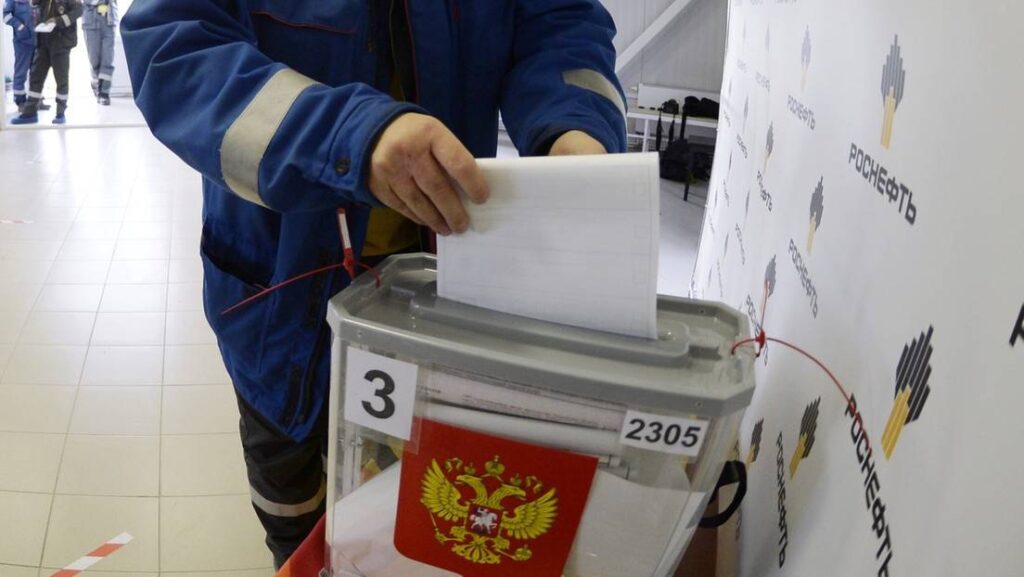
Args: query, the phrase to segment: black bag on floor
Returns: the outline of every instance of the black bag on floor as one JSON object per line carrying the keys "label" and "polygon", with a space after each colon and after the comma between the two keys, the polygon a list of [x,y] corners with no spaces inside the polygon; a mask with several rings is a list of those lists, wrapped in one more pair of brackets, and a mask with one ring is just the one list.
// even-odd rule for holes
{"label": "black bag on floor", "polygon": [[679,182],[686,182],[689,177],[689,161],[690,152],[688,142],[684,139],[677,139],[669,144],[664,151],[660,151],[660,166],[661,178]]}

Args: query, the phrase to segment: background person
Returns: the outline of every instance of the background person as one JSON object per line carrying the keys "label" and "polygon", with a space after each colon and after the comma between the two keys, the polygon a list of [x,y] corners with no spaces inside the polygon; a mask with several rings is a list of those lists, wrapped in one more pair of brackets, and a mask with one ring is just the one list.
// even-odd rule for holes
{"label": "background person", "polygon": [[115,32],[119,22],[117,0],[85,0],[84,13],[82,17],[82,28],[85,35],[85,41],[90,63],[92,88],[98,102],[102,105],[110,105],[110,90],[114,65]]}
{"label": "background person", "polygon": [[77,20],[82,14],[83,8],[80,0],[39,0],[37,4],[39,22],[54,24],[54,28],[50,33],[36,33],[36,53],[30,75],[30,84],[26,101],[21,107],[20,114],[10,122],[16,125],[37,123],[43,87],[50,69],[52,68],[57,86],[57,108],[53,124],[64,124],[68,99],[70,52],[78,43]]}

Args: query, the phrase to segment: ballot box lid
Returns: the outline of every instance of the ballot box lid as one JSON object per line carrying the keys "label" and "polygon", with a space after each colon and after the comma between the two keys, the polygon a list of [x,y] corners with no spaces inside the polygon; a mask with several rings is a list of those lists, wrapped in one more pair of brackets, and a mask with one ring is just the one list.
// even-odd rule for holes
{"label": "ballot box lid", "polygon": [[568,326],[489,310],[443,299],[436,295],[436,258],[426,253],[392,256],[378,267],[379,280],[366,273],[329,301],[328,319],[335,336],[347,343],[514,383],[632,407],[690,413],[713,417],[727,415],[747,407],[754,389],[752,347],[742,347],[731,353],[733,343],[749,336],[747,317],[723,304],[664,296],[658,296],[658,339],[645,339]]}

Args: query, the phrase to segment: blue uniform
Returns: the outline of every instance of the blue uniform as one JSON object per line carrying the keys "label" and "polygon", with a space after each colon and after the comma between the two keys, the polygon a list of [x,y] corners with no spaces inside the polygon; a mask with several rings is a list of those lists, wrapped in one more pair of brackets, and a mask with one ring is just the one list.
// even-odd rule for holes
{"label": "blue uniform", "polygon": [[225,317],[221,312],[259,289],[342,258],[334,210],[346,206],[357,255],[365,236],[369,206],[380,206],[367,187],[368,162],[376,137],[399,113],[426,112],[443,121],[477,158],[495,155],[499,107],[514,144],[525,155],[544,154],[555,137],[569,130],[583,130],[613,152],[625,150],[624,96],[614,73],[613,21],[597,0],[405,0],[412,55],[412,102],[398,102],[390,97],[377,60],[376,0],[153,0],[135,3],[122,20],[122,34],[136,100],[155,136],[204,176],[204,205],[201,250],[205,275],[205,308],[232,379],[242,399],[288,436],[299,441],[309,435],[328,391],[330,333],[325,321],[327,300],[349,282],[343,273],[306,279]]}
{"label": "blue uniform", "polygon": [[34,19],[33,8],[28,0],[4,0],[3,17],[4,22],[12,27],[14,32],[13,37],[15,61],[15,66],[13,80],[13,94],[17,103],[21,104],[25,99],[27,92],[25,86],[32,63],[35,47]]}

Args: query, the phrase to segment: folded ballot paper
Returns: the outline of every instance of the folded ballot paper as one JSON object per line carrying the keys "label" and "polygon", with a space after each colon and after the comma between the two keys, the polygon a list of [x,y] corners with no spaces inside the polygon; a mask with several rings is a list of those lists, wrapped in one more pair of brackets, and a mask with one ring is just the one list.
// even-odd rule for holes
{"label": "folded ballot paper", "polygon": [[331,563],[334,577],[480,577],[529,575],[533,577],[616,577],[654,574],[666,551],[679,551],[694,529],[692,519],[703,499],[703,494],[647,487],[596,466],[598,459],[498,438],[424,419],[415,448],[407,445],[401,459],[335,504]]}
{"label": "folded ballot paper", "polygon": [[476,306],[537,319],[639,337],[655,338],[659,209],[659,181],[658,156],[653,153],[637,154],[496,159],[479,160],[478,164],[490,186],[491,198],[482,205],[466,203],[472,225],[467,233],[438,238],[438,292],[441,297]]}

